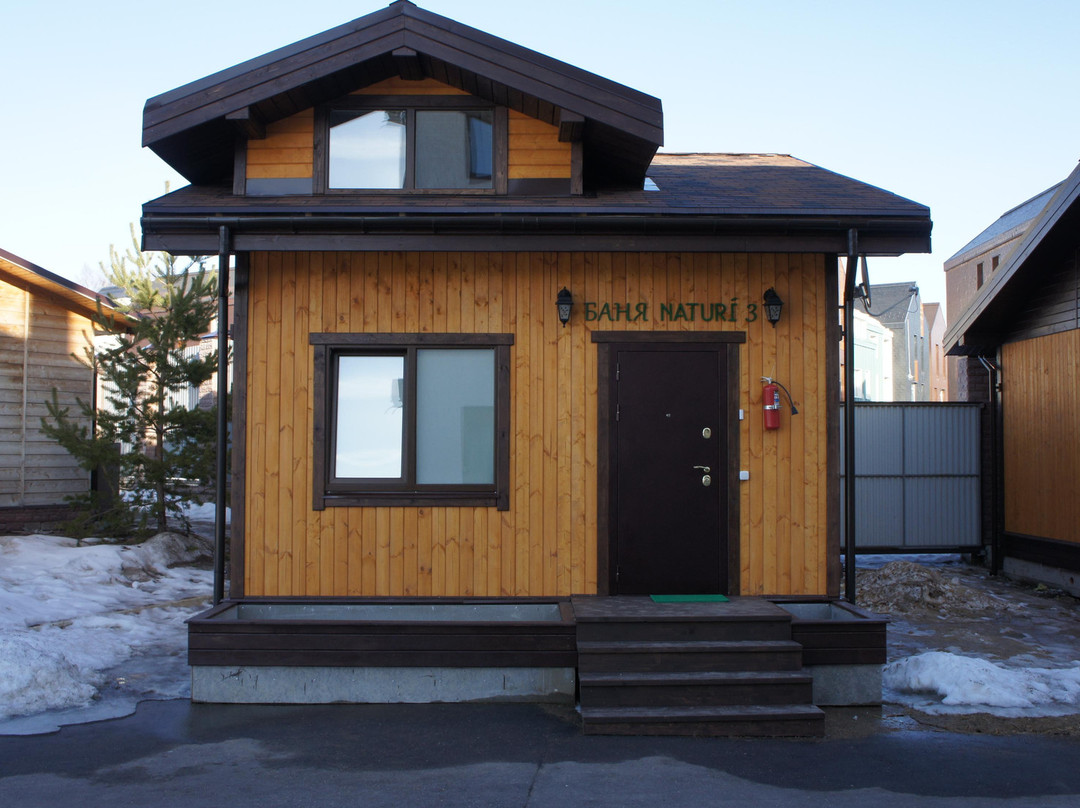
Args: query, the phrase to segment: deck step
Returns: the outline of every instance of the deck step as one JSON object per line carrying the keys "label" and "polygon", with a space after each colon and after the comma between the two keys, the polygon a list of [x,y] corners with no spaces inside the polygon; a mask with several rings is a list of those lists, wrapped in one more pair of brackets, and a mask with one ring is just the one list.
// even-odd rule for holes
{"label": "deck step", "polygon": [[610,672],[731,671],[798,670],[802,668],[800,644],[789,640],[751,641],[615,642],[578,640],[579,670],[583,672]]}
{"label": "deck step", "polygon": [[822,736],[824,714],[812,704],[813,679],[802,667],[802,645],[791,638],[791,614],[773,604],[750,598],[733,598],[728,602],[657,603],[646,597],[580,597],[573,599],[577,629],[578,678],[583,729],[588,734],[722,736]]}
{"label": "deck step", "polygon": [[583,672],[578,676],[582,703],[596,708],[634,706],[682,706],[810,703],[812,696],[812,676],[801,671],[734,671],[728,672],[706,671],[680,671],[676,672]]}
{"label": "deck step", "polygon": [[781,705],[768,705],[673,707],[602,707],[582,709],[583,726],[585,734],[636,735],[799,737],[824,735],[824,712],[811,704],[785,704]]}
{"label": "deck step", "polygon": [[773,619],[749,620],[710,620],[669,618],[644,621],[627,620],[623,621],[602,621],[579,620],[577,624],[577,633],[580,641],[670,642],[675,641],[775,641],[791,639],[791,626],[790,619],[779,617]]}

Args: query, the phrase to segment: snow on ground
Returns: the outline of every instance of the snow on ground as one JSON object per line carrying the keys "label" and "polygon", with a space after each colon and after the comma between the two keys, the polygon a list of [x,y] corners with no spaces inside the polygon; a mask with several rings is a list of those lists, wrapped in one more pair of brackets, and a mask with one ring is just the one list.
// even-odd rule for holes
{"label": "snow on ground", "polygon": [[205,557],[206,547],[189,537],[163,533],[139,546],[115,545],[46,535],[0,536],[0,734],[18,734],[52,731],[56,726],[129,714],[142,699],[183,697],[190,693],[186,662],[186,618],[205,608],[212,585],[212,572],[183,565]]}
{"label": "snow on ground", "polygon": [[[164,533],[139,546],[127,546],[41,535],[0,537],[0,734],[27,734],[54,731],[58,726],[131,714],[140,700],[188,697],[190,691],[184,620],[205,608],[212,588],[212,572],[191,565],[198,562],[204,567],[210,543]],[[1062,594],[1009,582],[962,563],[958,556],[859,556],[857,589],[860,605],[889,615],[889,661],[884,671],[885,701],[931,714],[962,715],[983,713],[1016,718],[1080,714],[1080,626],[1076,600]],[[190,515],[199,533],[213,534],[213,506],[194,507]]]}
{"label": "snow on ground", "polygon": [[[908,696],[921,696],[929,712],[964,712],[976,707],[981,711],[1005,716],[1060,715],[1080,711],[1080,662],[1069,668],[1053,668],[1011,667],[984,659],[968,657],[948,652],[932,651],[896,660],[887,665],[884,672],[885,685],[899,695],[899,701],[920,707],[919,702]],[[940,707],[932,702],[934,695],[941,698]]]}
{"label": "snow on ground", "polygon": [[856,600],[864,608],[889,615],[889,661],[883,672],[884,700],[930,714],[955,715],[983,713],[1006,718],[1026,718],[1080,714],[1080,620],[1077,615],[1077,601],[1064,593],[992,577],[984,569],[963,564],[957,556],[902,558],[883,556],[860,557],[857,566]]}

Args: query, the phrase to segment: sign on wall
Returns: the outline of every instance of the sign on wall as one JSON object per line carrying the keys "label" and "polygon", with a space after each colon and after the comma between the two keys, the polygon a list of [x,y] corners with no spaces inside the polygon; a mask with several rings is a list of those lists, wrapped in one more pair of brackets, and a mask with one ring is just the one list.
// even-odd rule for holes
{"label": "sign on wall", "polygon": [[651,309],[647,302],[627,303],[600,302],[588,301],[584,303],[585,322],[607,321],[612,322],[650,322],[650,316],[659,322],[687,321],[692,322],[740,322],[750,323],[758,320],[758,305],[753,302],[740,307],[737,296],[726,303],[662,303]]}

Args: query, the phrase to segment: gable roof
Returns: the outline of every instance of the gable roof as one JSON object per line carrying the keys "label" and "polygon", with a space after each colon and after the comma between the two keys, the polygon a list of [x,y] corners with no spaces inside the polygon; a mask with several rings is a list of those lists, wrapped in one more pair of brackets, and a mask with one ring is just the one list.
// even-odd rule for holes
{"label": "gable roof", "polygon": [[608,181],[639,184],[652,157],[663,141],[663,116],[659,99],[422,9],[407,0],[397,0],[387,8],[147,100],[143,118],[143,142],[194,185],[223,181],[233,169],[233,136],[237,126],[254,133],[269,123],[393,76],[409,78],[430,77],[484,99],[570,130],[580,129],[589,168]]}
{"label": "gable roof", "polygon": [[916,282],[902,282],[887,284],[871,284],[871,306],[868,314],[886,325],[894,326],[904,324],[911,310],[910,303],[912,298],[918,296],[919,291]]}
{"label": "gable roof", "polygon": [[111,317],[115,321],[127,320],[126,316],[117,310],[111,300],[104,296],[47,270],[5,250],[0,249],[0,281],[4,281],[14,286],[53,298],[59,304],[71,311],[91,319],[97,316],[99,311],[105,316]]}
{"label": "gable roof", "polygon": [[1062,184],[1058,183],[1001,215],[998,219],[944,262],[946,270],[979,252],[983,252],[995,245],[1022,234],[1030,224],[1042,211],[1049,200]]}
{"label": "gable roof", "polygon": [[944,324],[944,314],[940,302],[923,303],[923,313],[931,330],[933,330],[936,321],[940,319]]}
{"label": "gable roof", "polygon": [[[431,237],[438,235],[442,249],[473,249],[465,244],[482,236],[487,249],[552,249],[551,243],[535,247],[543,236],[562,237],[562,249],[658,249],[662,238],[677,238],[679,249],[799,250],[839,253],[847,249],[847,228],[858,227],[860,247],[868,255],[892,255],[930,250],[931,215],[925,206],[787,155],[763,154],[657,154],[647,172],[655,189],[610,189],[583,196],[535,197],[485,195],[355,194],[314,197],[246,197],[233,195],[231,184],[212,187],[186,187],[143,205],[144,248],[177,252],[216,252],[219,224],[232,229],[235,249],[297,249],[310,242],[310,233],[320,233],[340,248],[387,249],[431,249]],[[451,246],[456,237],[463,246]]]}
{"label": "gable roof", "polygon": [[948,330],[945,337],[946,352],[952,355],[979,355],[992,351],[999,342],[992,337],[980,336],[1012,317],[1010,306],[1016,303],[1008,299],[1024,282],[1028,261],[1039,254],[1040,249],[1058,235],[1058,225],[1062,228],[1060,232],[1075,238],[1076,219],[1080,211],[1080,164],[1056,189],[1021,241],[975,297],[971,304]]}

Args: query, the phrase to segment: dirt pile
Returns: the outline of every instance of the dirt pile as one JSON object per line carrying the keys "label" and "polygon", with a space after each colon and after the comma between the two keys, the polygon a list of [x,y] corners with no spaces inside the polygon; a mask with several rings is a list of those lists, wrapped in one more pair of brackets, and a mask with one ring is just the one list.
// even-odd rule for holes
{"label": "dirt pile", "polygon": [[858,570],[856,576],[856,598],[859,605],[875,612],[888,614],[948,618],[981,616],[1017,606],[996,596],[964,584],[958,576],[908,561],[892,561],[877,569]]}

